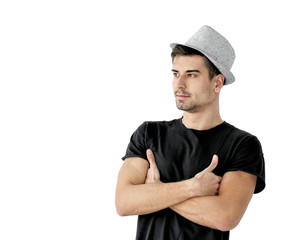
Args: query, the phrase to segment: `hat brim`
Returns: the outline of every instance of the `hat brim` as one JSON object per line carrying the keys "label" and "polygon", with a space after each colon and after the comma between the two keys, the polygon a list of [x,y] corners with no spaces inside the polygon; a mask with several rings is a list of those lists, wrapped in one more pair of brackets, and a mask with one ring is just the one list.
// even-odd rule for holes
{"label": "hat brim", "polygon": [[177,45],[185,46],[196,50],[200,52],[206,56],[218,69],[224,76],[226,80],[224,85],[227,85],[233,83],[235,80],[235,78],[231,71],[226,69],[226,68],[217,62],[212,58],[211,59],[210,55],[203,50],[196,47],[184,44],[175,43],[171,43],[170,46],[172,49]]}

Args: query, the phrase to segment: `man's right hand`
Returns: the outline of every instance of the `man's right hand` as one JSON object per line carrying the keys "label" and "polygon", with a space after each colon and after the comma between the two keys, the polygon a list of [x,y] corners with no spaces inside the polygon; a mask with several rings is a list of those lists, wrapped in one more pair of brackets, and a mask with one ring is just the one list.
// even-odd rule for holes
{"label": "man's right hand", "polygon": [[154,155],[151,149],[147,149],[147,153],[146,151],[147,156],[150,166],[147,172],[147,174],[145,182],[146,184],[155,183],[160,183],[160,174],[158,168],[156,164]]}
{"label": "man's right hand", "polygon": [[194,195],[201,196],[208,196],[217,195],[222,179],[222,177],[218,176],[213,173],[213,170],[217,167],[218,163],[218,156],[214,155],[212,159],[211,164],[205,169],[201,172],[195,175],[195,177],[191,179],[194,182],[195,186],[194,191]]}

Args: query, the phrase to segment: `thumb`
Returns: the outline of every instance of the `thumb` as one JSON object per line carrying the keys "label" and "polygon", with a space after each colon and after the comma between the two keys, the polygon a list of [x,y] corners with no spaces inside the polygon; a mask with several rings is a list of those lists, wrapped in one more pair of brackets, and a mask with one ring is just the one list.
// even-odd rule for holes
{"label": "thumb", "polygon": [[214,155],[212,159],[211,164],[204,170],[210,172],[211,172],[217,167],[218,163],[218,156],[216,155]]}
{"label": "thumb", "polygon": [[155,163],[155,158],[151,149],[147,149],[146,153],[147,155],[148,160],[150,164],[150,165],[154,165]]}

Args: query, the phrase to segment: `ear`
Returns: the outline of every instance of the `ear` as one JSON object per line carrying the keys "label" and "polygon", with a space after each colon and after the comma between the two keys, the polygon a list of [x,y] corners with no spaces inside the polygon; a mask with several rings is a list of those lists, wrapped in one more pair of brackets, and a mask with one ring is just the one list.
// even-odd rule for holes
{"label": "ear", "polygon": [[220,74],[216,76],[215,77],[215,92],[218,93],[220,92],[223,86],[225,78],[224,79],[224,75]]}

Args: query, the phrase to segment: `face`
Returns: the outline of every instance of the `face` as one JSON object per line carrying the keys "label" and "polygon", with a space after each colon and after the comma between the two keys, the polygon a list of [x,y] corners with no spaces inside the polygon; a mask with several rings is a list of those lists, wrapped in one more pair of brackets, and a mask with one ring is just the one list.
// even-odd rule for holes
{"label": "face", "polygon": [[175,96],[177,108],[181,110],[191,112],[195,112],[203,110],[213,105],[217,100],[216,88],[216,84],[215,77],[211,80],[209,76],[209,71],[204,59],[204,57],[198,55],[188,56],[184,56],[178,55],[174,58],[172,70],[173,74],[173,89]]}

